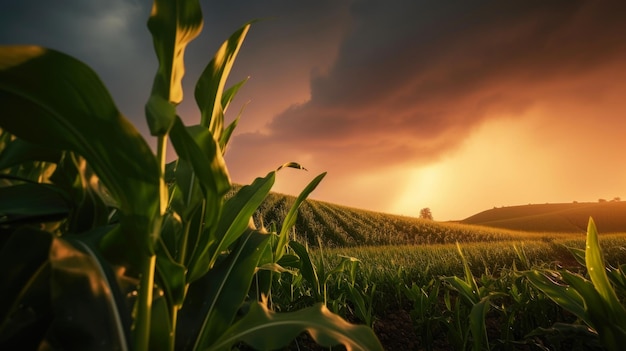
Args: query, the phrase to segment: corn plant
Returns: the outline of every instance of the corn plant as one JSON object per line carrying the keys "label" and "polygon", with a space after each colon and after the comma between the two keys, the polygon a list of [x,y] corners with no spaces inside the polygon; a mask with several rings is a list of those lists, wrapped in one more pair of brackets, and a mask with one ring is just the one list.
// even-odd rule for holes
{"label": "corn plant", "polygon": [[[599,244],[598,233],[594,221],[590,218],[587,229],[586,246],[584,253],[584,263],[587,270],[588,278],[581,275],[564,270],[531,270],[526,275],[527,279],[557,304],[577,316],[589,329],[592,334],[596,334],[601,343],[609,350],[621,350],[626,342],[626,309],[619,299],[615,288],[610,279]],[[609,268],[610,276],[613,277],[613,281],[622,282],[626,279],[622,269]],[[577,258],[582,261],[582,252],[574,251]],[[577,328],[575,325],[570,328]]]}
{"label": "corn plant", "polygon": [[414,283],[409,287],[405,286],[405,294],[409,300],[413,303],[411,314],[416,330],[426,350],[433,350],[435,336],[441,332],[441,328],[445,321],[445,317],[439,309],[438,303],[439,299],[440,280],[436,279],[432,279],[425,286],[421,287]]}
{"label": "corn plant", "polygon": [[[469,264],[463,253],[459,244],[457,242],[457,248],[463,264],[464,272],[464,280],[456,276],[441,278],[444,282],[448,283],[450,287],[457,291],[461,299],[470,309],[468,317],[469,319],[469,328],[472,338],[472,350],[480,350],[484,348],[489,349],[489,341],[487,335],[485,320],[487,313],[490,308],[490,300],[497,296],[501,296],[503,292],[495,291],[489,288],[494,279],[483,279],[481,287],[478,285],[470,269]],[[459,307],[457,304],[456,308],[458,311]],[[465,337],[469,334],[464,334]]]}
{"label": "corn plant", "polygon": [[[251,217],[272,188],[278,168],[227,197],[231,184],[223,155],[240,116],[227,125],[223,115],[245,80],[225,89],[226,80],[251,24],[247,23],[226,40],[200,76],[194,94],[201,116],[199,124],[186,126],[175,110],[183,98],[184,48],[200,33],[203,23],[199,0],[155,0],[148,23],[159,64],[145,112],[151,134],[157,139],[156,154],[128,120],[120,113],[99,77],[87,65],[61,52],[37,46],[0,46],[0,164],[2,168],[0,194],[0,263],[7,273],[0,278],[0,349],[159,350],[227,350],[240,341],[258,349],[275,349],[286,345],[301,332],[308,331],[320,345],[344,344],[348,349],[382,349],[371,328],[349,324],[321,304],[289,313],[276,313],[268,308],[266,300],[248,292],[257,268],[277,263],[284,254],[288,241],[287,233],[295,221],[297,206],[290,211],[280,232],[271,234],[253,225]],[[166,144],[170,139],[179,159],[166,165]],[[304,199],[322,179],[322,173],[303,192]],[[285,166],[300,168],[298,164],[288,162]]]}

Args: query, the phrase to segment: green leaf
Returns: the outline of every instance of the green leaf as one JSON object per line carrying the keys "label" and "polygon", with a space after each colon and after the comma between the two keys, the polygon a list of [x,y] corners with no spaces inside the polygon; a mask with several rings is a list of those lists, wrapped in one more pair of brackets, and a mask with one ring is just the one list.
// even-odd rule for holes
{"label": "green leaf", "polygon": [[289,232],[296,222],[298,210],[301,204],[318,185],[327,174],[325,171],[313,179],[298,196],[284,219],[279,236],[274,257],[275,261],[277,261],[281,258],[285,251],[286,246],[289,240],[288,236]]}
{"label": "green leaf", "polygon": [[172,329],[170,311],[168,304],[164,296],[162,296],[161,290],[157,290],[157,293],[152,301],[151,318],[151,326],[149,339],[150,351],[174,351],[173,347],[174,341],[172,337],[174,332]]}
{"label": "green leaf", "polygon": [[277,168],[277,171],[282,169],[285,168],[291,168],[304,170],[306,171],[307,169],[305,168],[300,164],[296,162],[287,162]]}
{"label": "green leaf", "polygon": [[230,181],[226,165],[218,146],[210,131],[206,128],[199,126],[185,127],[179,117],[177,117],[170,133],[172,143],[177,153],[180,158],[189,162],[192,166],[198,180],[205,190],[205,195],[210,192],[220,197],[226,194],[230,188]]}
{"label": "green leaf", "polygon": [[131,314],[125,309],[115,281],[109,278],[106,265],[87,244],[79,241],[70,242],[59,238],[54,238],[50,253],[50,261],[52,268],[52,303],[55,317],[52,323],[51,331],[47,336],[47,342],[54,349],[116,349],[123,350],[128,348],[130,325],[123,319]]}
{"label": "green leaf", "polygon": [[0,287],[2,287],[0,303],[0,344],[7,349],[37,349],[47,329],[52,318],[52,313],[49,295],[50,275],[48,256],[52,239],[52,234],[27,226],[22,226],[11,234],[0,250],[0,266],[3,267],[3,272],[0,276]]}
{"label": "green leaf", "polygon": [[55,163],[59,162],[61,155],[61,151],[45,147],[28,142],[22,139],[15,139],[5,147],[0,155],[0,169],[4,169],[30,161],[41,161]]}
{"label": "green leaf", "polygon": [[597,229],[591,217],[588,224],[586,246],[585,257],[585,261],[589,276],[595,288],[617,317],[621,320],[618,321],[626,325],[626,311],[620,302],[609,280],[606,272],[605,265],[601,250],[599,245]]}
{"label": "green leaf", "polygon": [[486,348],[489,349],[489,342],[487,336],[486,325],[485,320],[489,307],[489,302],[490,296],[485,296],[477,303],[472,306],[470,313],[469,319],[470,329],[472,334],[473,340],[474,350],[478,351],[482,350]]}
{"label": "green leaf", "polygon": [[4,108],[0,120],[0,127],[34,144],[55,149],[72,150],[83,156],[119,204],[122,213],[133,220],[125,221],[133,225],[126,232],[136,237],[137,250],[151,252],[155,239],[149,236],[155,223],[153,219],[163,211],[160,205],[160,171],[155,157],[145,141],[129,121],[120,114],[106,89],[96,74],[86,65],[71,57],[56,51],[33,46],[11,46],[0,48],[0,105]]}
{"label": "green leaf", "polygon": [[477,292],[473,290],[472,286],[462,279],[455,276],[451,277],[443,277],[442,280],[450,284],[453,288],[457,290],[463,298],[466,303],[471,306],[479,301],[476,297],[477,296]]}
{"label": "green leaf", "polygon": [[201,112],[201,125],[210,129],[210,130],[217,140],[221,140],[221,136],[224,126],[224,108],[222,105],[222,99],[224,92],[224,87],[240,48],[250,27],[250,22],[232,34],[228,40],[224,42],[208,65],[204,70],[195,88],[195,98],[198,106]]}
{"label": "green leaf", "polygon": [[[184,55],[187,44],[199,35],[202,29],[203,23],[201,8],[198,0],[179,0],[175,1],[163,0],[154,0],[151,15],[148,21],[148,27],[152,35],[154,47],[159,63],[159,67],[153,84],[152,95],[160,97],[169,102],[177,104],[183,100],[183,91],[181,82],[185,72],[184,61]],[[155,130],[150,129],[154,135]]]}
{"label": "green leaf", "polygon": [[300,260],[300,271],[305,280],[306,280],[312,285],[315,296],[317,301],[322,301],[323,299],[321,292],[321,288],[320,283],[315,267],[305,246],[295,241],[290,241],[289,245],[295,253],[299,256]]}
{"label": "green leaf", "polygon": [[12,186],[4,187],[0,187],[0,224],[4,225],[20,223],[36,223],[57,221],[68,216],[70,209],[70,202],[66,194],[56,187],[48,184],[30,183],[25,183]]}
{"label": "green leaf", "polygon": [[171,302],[172,306],[182,306],[184,300],[186,285],[185,272],[186,274],[186,267],[175,261],[170,255],[168,250],[165,246],[164,242],[160,240],[156,250],[157,258],[156,264],[160,280],[162,282],[164,292]]}
{"label": "green leaf", "polygon": [[212,267],[216,260],[218,255],[227,248],[240,237],[248,226],[251,217],[268,195],[275,181],[275,172],[270,172],[263,178],[256,178],[252,184],[243,187],[232,197],[225,203],[222,216],[220,217],[215,235],[215,241],[217,245],[212,254],[213,257],[209,263],[209,267]]}
{"label": "green leaf", "polygon": [[582,266],[586,266],[585,257],[585,250],[571,247],[567,247],[568,251],[572,254],[577,262]]}
{"label": "green leaf", "polygon": [[200,186],[197,178],[191,165],[188,161],[179,158],[176,162],[176,165],[174,171],[174,184],[171,188],[170,193],[170,203],[171,209],[178,213],[184,222],[190,221],[192,216],[205,200],[203,190]]}
{"label": "green leaf", "polygon": [[[563,308],[574,314],[579,318],[585,321],[589,321],[589,317],[586,311],[585,305],[585,301],[581,295],[574,289],[550,277],[541,271],[537,270],[532,270],[525,273],[524,275],[531,283],[545,294],[549,298]],[[548,271],[547,274],[554,275],[558,273]]]}
{"label": "green leaf", "polygon": [[285,313],[276,313],[271,311],[263,303],[252,303],[250,310],[245,316],[226,331],[221,336],[208,350],[221,350],[230,349],[236,342],[241,341],[258,350],[272,350],[285,347],[297,336],[306,330],[317,343],[325,347],[342,344],[349,350],[368,350],[372,351],[383,350],[382,346],[373,331],[366,326],[350,324],[340,317],[332,313],[321,303],[298,311]]}
{"label": "green leaf", "polygon": [[225,260],[219,263],[200,280],[190,286],[187,300],[180,314],[181,324],[183,319],[194,322],[187,324],[189,329],[195,329],[197,334],[194,349],[199,350],[207,347],[231,325],[248,292],[260,258],[269,236],[256,230],[248,229]]}
{"label": "green leaf", "polygon": [[159,95],[151,95],[145,107],[145,113],[151,134],[155,136],[166,135],[170,130],[174,123],[176,116],[176,107],[166,99]]}
{"label": "green leaf", "polygon": [[221,101],[223,107],[223,111],[225,114],[230,104],[234,98],[235,96],[244,84],[248,81],[250,77],[246,77],[246,78],[237,83],[229,88],[223,93]]}

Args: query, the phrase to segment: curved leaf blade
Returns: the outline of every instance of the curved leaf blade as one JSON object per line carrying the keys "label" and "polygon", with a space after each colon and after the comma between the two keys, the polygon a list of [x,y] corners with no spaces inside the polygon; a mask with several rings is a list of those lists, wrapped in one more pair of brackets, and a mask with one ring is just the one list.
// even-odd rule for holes
{"label": "curved leaf blade", "polygon": [[74,243],[54,237],[50,253],[50,261],[52,269],[52,303],[55,316],[47,342],[54,348],[79,349],[105,349],[128,350],[130,327],[123,319],[128,314],[122,306],[126,306],[119,299],[120,295],[115,281],[109,279],[104,264],[86,243],[75,241]]}
{"label": "curved leaf blade", "polygon": [[230,38],[222,44],[213,58],[204,70],[195,88],[195,98],[198,106],[201,112],[201,125],[210,129],[217,140],[220,140],[224,125],[224,108],[222,104],[222,99],[224,91],[224,87],[237,55],[251,24],[247,23],[229,37]]}
{"label": "curved leaf blade", "polygon": [[225,250],[241,236],[249,225],[250,219],[269,193],[275,181],[275,172],[270,172],[263,178],[256,178],[252,184],[243,187],[232,197],[224,204],[222,215],[219,220],[215,236],[215,241],[217,245],[212,255],[209,267],[213,266],[220,252]]}
{"label": "curved leaf blade", "polygon": [[0,169],[4,169],[30,161],[40,161],[56,163],[61,159],[61,153],[59,150],[43,147],[39,145],[28,142],[22,139],[16,139],[7,144],[0,155]]}
{"label": "curved leaf blade", "polygon": [[236,341],[242,341],[256,349],[263,350],[270,350],[277,349],[287,346],[296,336],[305,331],[309,333],[318,344],[328,347],[343,343],[347,350],[368,350],[372,351],[383,350],[382,346],[373,331],[368,327],[361,325],[353,325],[328,310],[324,304],[318,304],[298,311],[285,313],[275,313],[261,303],[257,302],[251,306],[250,310],[247,314],[224,333],[208,350],[220,350],[229,349]]}
{"label": "curved leaf blade", "polygon": [[226,260],[207,273],[207,278],[212,283],[203,298],[208,307],[194,349],[199,350],[211,345],[232,323],[249,290],[260,259],[270,236],[255,230],[249,230],[241,239],[237,246],[226,259]]}
{"label": "curved leaf blade", "polygon": [[326,175],[328,173],[324,172],[319,175],[312,180],[299,195],[290,209],[283,222],[279,235],[274,258],[276,262],[281,258],[285,251],[286,246],[289,240],[288,236],[289,232],[296,222],[299,207],[308,196],[319,184]]}
{"label": "curved leaf blade", "polygon": [[0,224],[4,225],[8,224],[19,223],[48,222],[62,219],[68,216],[71,208],[68,196],[59,189],[52,185],[35,183],[25,183],[7,187],[0,187]]}
{"label": "curved leaf blade", "polygon": [[179,157],[191,164],[198,180],[205,190],[205,194],[210,192],[220,197],[226,194],[230,188],[230,179],[225,162],[219,149],[219,146],[209,130],[200,126],[185,127],[180,118],[176,117],[175,121],[170,134],[173,145]]}
{"label": "curved leaf blade", "polygon": [[[78,60],[56,51],[34,46],[10,46],[0,48],[0,105],[4,106],[0,120],[0,127],[32,143],[50,148],[73,150],[84,157],[118,202],[121,210],[137,221],[142,233],[149,232],[153,217],[162,212],[159,202],[161,178],[157,161],[148,145],[131,123],[120,114],[103,84],[93,70]],[[148,242],[148,249],[152,248],[153,242]]]}
{"label": "curved leaf blade", "polygon": [[600,248],[597,229],[594,221],[590,217],[588,225],[585,255],[585,261],[589,276],[595,288],[602,297],[602,298],[613,311],[615,316],[621,318],[621,323],[626,323],[626,311],[620,302],[608,278],[602,252]]}
{"label": "curved leaf blade", "polygon": [[185,71],[184,62],[184,55],[187,44],[199,35],[203,26],[203,20],[199,0],[182,0],[176,1],[154,0],[151,15],[148,21],[148,27],[152,35],[154,48],[159,62],[159,67],[154,81],[152,94],[160,97],[174,104],[179,104],[183,100],[182,80]]}

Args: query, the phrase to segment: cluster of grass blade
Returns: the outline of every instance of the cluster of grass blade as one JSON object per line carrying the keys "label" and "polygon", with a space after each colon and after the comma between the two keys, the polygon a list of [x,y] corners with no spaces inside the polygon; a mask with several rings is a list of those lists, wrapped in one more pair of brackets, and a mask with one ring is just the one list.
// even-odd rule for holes
{"label": "cluster of grass blade", "polygon": [[[256,349],[275,349],[287,345],[303,331],[324,347],[343,343],[347,349],[381,350],[381,345],[370,327],[350,324],[327,308],[328,300],[321,298],[288,313],[279,313],[272,301],[275,278],[288,271],[297,279],[316,280],[307,252],[289,239],[300,206],[326,174],[316,176],[280,217],[280,230],[254,225],[252,217],[272,189],[278,170],[285,167],[302,168],[297,163],[289,162],[233,192],[224,155],[240,116],[227,125],[224,114],[245,80],[226,89],[226,80],[251,24],[245,24],[224,42],[197,81],[194,95],[201,117],[197,125],[185,125],[177,113],[177,106],[183,99],[184,48],[202,31],[203,19],[198,0],[155,0],[148,23],[159,65],[145,111],[151,134],[157,139],[156,155],[145,140],[119,111],[96,73],[83,63],[55,50],[31,46],[0,46],[0,263],[7,273],[0,277],[4,297],[0,301],[0,349],[150,350],[228,350],[241,341]],[[170,139],[179,159],[166,165],[166,144]]]}

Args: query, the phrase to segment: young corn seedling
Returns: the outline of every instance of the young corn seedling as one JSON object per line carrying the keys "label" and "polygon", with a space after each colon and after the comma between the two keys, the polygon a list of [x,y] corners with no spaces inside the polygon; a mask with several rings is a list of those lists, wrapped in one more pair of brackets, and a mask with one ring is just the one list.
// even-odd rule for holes
{"label": "young corn seedling", "polygon": [[479,287],[470,269],[469,264],[462,251],[459,243],[457,241],[457,248],[463,264],[464,272],[464,279],[455,276],[442,278],[444,282],[447,282],[452,288],[458,292],[461,299],[470,309],[469,316],[469,325],[473,342],[472,347],[473,350],[481,350],[485,348],[489,349],[489,342],[486,328],[485,319],[490,306],[490,299],[497,295],[501,295],[501,292],[493,292],[484,286]]}

